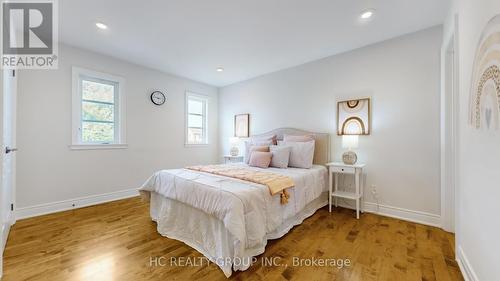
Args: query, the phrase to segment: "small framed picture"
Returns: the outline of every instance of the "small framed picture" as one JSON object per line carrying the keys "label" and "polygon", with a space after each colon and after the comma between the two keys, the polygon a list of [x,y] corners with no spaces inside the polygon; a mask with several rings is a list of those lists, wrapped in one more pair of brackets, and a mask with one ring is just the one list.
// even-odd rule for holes
{"label": "small framed picture", "polygon": [[234,133],[235,137],[246,138],[250,137],[249,136],[249,114],[239,114],[234,116]]}

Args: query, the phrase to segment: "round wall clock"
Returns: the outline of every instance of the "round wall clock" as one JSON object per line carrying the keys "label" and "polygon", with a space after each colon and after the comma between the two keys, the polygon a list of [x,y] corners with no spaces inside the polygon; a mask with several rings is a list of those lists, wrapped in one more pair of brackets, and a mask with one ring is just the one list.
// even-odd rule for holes
{"label": "round wall clock", "polygon": [[161,105],[165,103],[166,99],[165,95],[161,92],[159,91],[155,91],[151,94],[150,98],[152,102],[156,105]]}

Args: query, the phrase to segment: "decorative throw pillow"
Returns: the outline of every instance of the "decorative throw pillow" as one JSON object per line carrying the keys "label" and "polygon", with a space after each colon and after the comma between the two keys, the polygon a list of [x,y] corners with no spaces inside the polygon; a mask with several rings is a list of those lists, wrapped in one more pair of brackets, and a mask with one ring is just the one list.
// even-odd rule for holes
{"label": "decorative throw pillow", "polygon": [[284,146],[270,146],[270,152],[272,153],[272,157],[270,165],[271,167],[282,168],[286,168],[288,167],[291,148],[292,147]]}
{"label": "decorative throw pillow", "polygon": [[307,135],[287,135],[285,134],[283,138],[283,141],[286,142],[306,142],[313,141],[315,140],[314,135],[311,134]]}
{"label": "decorative throw pillow", "polygon": [[313,164],[315,141],[303,142],[287,142],[281,141],[277,143],[280,146],[289,146],[291,149],[289,162],[288,167],[304,168],[311,168]]}
{"label": "decorative throw pillow", "polygon": [[271,141],[272,143],[272,145],[277,145],[277,136],[275,135],[266,135],[268,136],[252,137],[250,138],[250,142],[254,143],[259,142],[264,142]]}
{"label": "decorative throw pillow", "polygon": [[[250,141],[246,141],[245,144],[245,154],[244,161],[247,165],[249,163],[250,155],[250,148],[254,146],[266,146],[267,148],[273,144],[272,141],[273,140],[266,140],[262,141],[253,141],[255,142]],[[268,149],[267,152],[269,151]]]}
{"label": "decorative throw pillow", "polygon": [[255,167],[264,168],[268,168],[272,158],[272,153],[270,152],[253,151],[250,156],[250,158],[249,165]]}

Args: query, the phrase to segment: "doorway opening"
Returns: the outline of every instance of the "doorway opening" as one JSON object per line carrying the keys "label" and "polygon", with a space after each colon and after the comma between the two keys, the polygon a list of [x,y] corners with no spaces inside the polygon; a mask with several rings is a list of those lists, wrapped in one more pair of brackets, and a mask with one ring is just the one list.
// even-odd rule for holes
{"label": "doorway opening", "polygon": [[446,42],[442,53],[443,57],[443,89],[441,110],[442,108],[441,151],[441,216],[442,228],[447,231],[455,233],[456,225],[456,209],[457,195],[458,141],[459,84],[458,81],[458,59],[457,50],[456,25],[453,32]]}

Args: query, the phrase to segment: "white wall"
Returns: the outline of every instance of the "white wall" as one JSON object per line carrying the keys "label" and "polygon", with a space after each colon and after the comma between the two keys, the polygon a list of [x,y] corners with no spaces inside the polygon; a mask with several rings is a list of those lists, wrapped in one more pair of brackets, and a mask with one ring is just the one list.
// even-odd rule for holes
{"label": "white wall", "polygon": [[459,176],[458,195],[456,240],[457,246],[457,254],[465,273],[473,280],[498,280],[500,272],[497,265],[500,260],[500,241],[497,236],[500,231],[498,215],[500,211],[500,205],[498,201],[500,197],[500,167],[499,163],[500,155],[500,132],[496,131],[489,132],[476,130],[469,125],[468,120],[469,109],[468,109],[473,60],[480,35],[487,22],[495,15],[500,13],[500,0],[463,0],[453,1],[453,5],[445,25],[445,33],[451,33],[454,15],[458,13],[459,63],[460,81],[459,146]]}
{"label": "white wall", "polygon": [[[17,201],[18,208],[129,189],[137,188],[156,170],[167,168],[177,168],[190,164],[215,162],[217,158],[218,137],[217,118],[217,88],[142,67],[104,56],[67,46],[61,45],[59,49],[59,70],[20,71],[19,78],[18,120]],[[126,128],[128,148],[115,150],[72,150],[68,147],[71,143],[71,123],[72,65],[124,77],[126,81],[125,89],[127,128]],[[201,148],[188,148],[184,146],[185,102],[185,90],[209,95],[209,145]],[[167,103],[159,107],[152,104],[149,99],[150,92],[157,89],[165,92],[167,97]]]}
{"label": "white wall", "polygon": [[241,113],[250,113],[251,134],[261,133],[279,127],[293,127],[313,131],[330,133],[334,137],[332,159],[339,160],[342,153],[340,138],[336,134],[336,100],[368,96],[372,98],[372,135],[360,137],[359,161],[367,163],[366,201],[376,202],[367,188],[373,184],[377,186],[380,204],[436,215],[440,214],[440,132],[439,128],[440,90],[440,49],[442,38],[441,26],[430,29],[331,57],[228,86],[219,90],[219,121],[221,150],[227,153],[229,149],[228,139],[233,133],[233,115]]}

